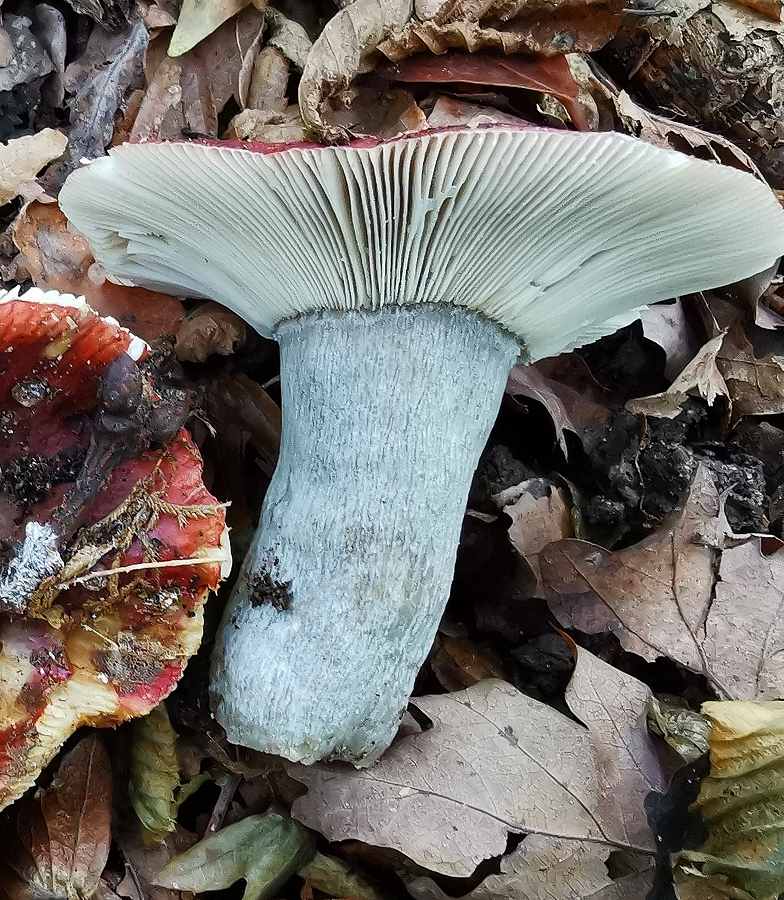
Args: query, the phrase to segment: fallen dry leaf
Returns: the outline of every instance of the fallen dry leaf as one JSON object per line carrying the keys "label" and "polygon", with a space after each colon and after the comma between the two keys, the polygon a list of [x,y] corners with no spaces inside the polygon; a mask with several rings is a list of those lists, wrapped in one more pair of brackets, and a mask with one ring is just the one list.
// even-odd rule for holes
{"label": "fallen dry leaf", "polygon": [[101,26],[95,26],[82,56],[70,64],[65,70],[64,85],[67,92],[74,95],[69,102],[70,109],[67,152],[62,162],[47,173],[46,187],[53,190],[58,189],[68,175],[85,159],[92,159],[102,155],[112,139],[115,114],[122,105],[127,92],[141,83],[143,57],[148,43],[148,32],[140,21],[122,31],[110,31]]}
{"label": "fallen dry leaf", "polygon": [[497,495],[494,500],[512,520],[508,533],[511,544],[532,569],[538,583],[542,581],[539,567],[539,554],[548,544],[574,536],[574,522],[572,516],[572,506],[568,493],[545,479],[535,478],[526,481]]}
{"label": "fallen dry leaf", "polygon": [[170,861],[156,879],[156,884],[178,890],[213,891],[227,888],[241,879],[245,880],[244,900],[267,900],[314,852],[310,836],[297,822],[274,808],[264,814],[249,816],[210,835]]}
{"label": "fallen dry leaf", "polygon": [[380,43],[407,22],[412,12],[412,0],[355,0],[336,13],[315,41],[305,64],[299,88],[299,107],[305,127],[324,140],[333,141],[344,139],[348,136],[343,128],[329,125],[322,112],[322,104],[327,98],[348,88],[353,77],[360,71],[363,61]]}
{"label": "fallen dry leaf", "polygon": [[733,1],[754,10],[766,16],[776,23],[781,23],[781,17],[782,5],[781,0],[735,0]]}
{"label": "fallen dry leaf", "polygon": [[[719,695],[728,699],[763,699],[784,694],[784,629],[779,622],[784,596],[775,583],[784,575],[784,555],[763,556],[760,538],[752,537],[740,545],[722,550],[728,530],[714,482],[705,467],[699,467],[682,511],[665,526],[636,545],[614,552],[584,541],[566,540],[552,544],[540,553],[539,560],[548,603],[561,624],[590,633],[613,631],[626,649],[652,661],[663,655],[705,675]],[[716,565],[719,579],[714,587]]]}
{"label": "fallen dry leaf", "polygon": [[[94,733],[83,738],[63,759],[49,787],[24,801],[16,813],[13,830],[6,834],[3,851],[7,864],[22,878],[34,898],[64,897],[89,900],[98,886],[109,852],[111,841],[112,778],[109,757],[98,736]],[[27,895],[20,893],[17,897],[21,900]]]}
{"label": "fallen dry leaf", "polygon": [[578,722],[496,680],[484,681],[458,693],[417,698],[411,702],[434,723],[431,729],[399,738],[373,768],[353,772],[327,765],[293,766],[290,772],[307,786],[309,792],[295,801],[292,814],[331,840],[355,839],[378,846],[395,848],[424,867],[446,875],[469,876],[483,859],[503,853],[510,833],[531,833],[569,843],[576,849],[586,841],[608,854],[612,846],[652,854],[653,841],[642,806],[647,793],[663,789],[664,774],[645,725],[645,711],[651,696],[646,686],[581,649],[566,698]]}
{"label": "fallen dry leaf", "polygon": [[67,220],[56,204],[33,202],[25,207],[15,222],[13,236],[30,277],[36,286],[86,297],[92,308],[100,314],[110,316],[145,340],[154,341],[162,336],[176,334],[185,311],[180,300],[175,297],[141,288],[128,287],[110,282],[98,271],[86,240],[68,230]]}
{"label": "fallen dry leaf", "polygon": [[297,22],[287,17],[274,8],[268,7],[265,11],[265,25],[268,29],[266,40],[266,45],[277,49],[292,63],[298,72],[303,70],[312,47],[312,43],[305,29]]}
{"label": "fallen dry leaf", "polygon": [[256,57],[249,75],[247,86],[243,83],[242,72],[238,89],[240,106],[244,109],[268,110],[279,112],[285,110],[288,104],[286,93],[290,72],[289,61],[281,51],[272,46],[266,46]]}
{"label": "fallen dry leaf", "polygon": [[439,95],[436,99],[430,113],[427,118],[427,126],[432,129],[457,125],[476,127],[480,125],[503,124],[520,126],[524,124],[524,120],[516,116],[501,112],[493,108],[465,102],[446,95]]}
{"label": "fallen dry leaf", "polygon": [[782,786],[784,782],[784,702],[707,702],[701,708],[712,724],[709,740],[711,767],[708,777],[702,781],[698,798],[694,805],[707,826],[709,836],[699,849],[682,851],[673,857],[675,891],[679,900],[719,900],[724,897],[739,900],[776,900],[784,890],[784,818],[782,814]]}
{"label": "fallen dry leaf", "polygon": [[208,417],[218,431],[234,428],[246,433],[259,456],[262,469],[271,477],[276,464],[280,445],[282,420],[280,408],[260,385],[241,372],[234,372],[213,382],[208,389],[206,403]]}
{"label": "fallen dry leaf", "polygon": [[640,318],[645,338],[657,344],[664,351],[666,359],[664,374],[672,382],[699,351],[701,343],[689,321],[682,298],[678,299],[671,303],[660,303],[652,305],[641,311]]}
{"label": "fallen dry leaf", "polygon": [[224,23],[239,14],[252,0],[183,0],[175,29],[168,47],[168,56],[177,58],[192,49]]}
{"label": "fallen dry leaf", "polygon": [[729,399],[730,393],[717,363],[717,356],[721,350],[726,332],[722,332],[704,345],[694,358],[686,366],[665,392],[628,401],[625,408],[637,414],[667,418],[676,418],[689,396],[695,394],[705,399],[709,406],[713,405],[720,396]]}
{"label": "fallen dry leaf", "polygon": [[180,767],[176,750],[177,736],[172,726],[164,703],[159,703],[149,714],[133,723],[131,743],[130,780],[128,788],[129,799],[141,827],[142,838],[147,843],[158,841],[175,830],[175,818],[177,811],[174,792],[180,787]]}
{"label": "fallen dry leaf", "polygon": [[195,308],[184,320],[179,328],[175,345],[175,352],[180,359],[195,362],[203,362],[212,354],[229,355],[245,340],[248,327],[242,319],[226,307],[211,300]]}
{"label": "fallen dry leaf", "polygon": [[470,53],[452,51],[439,56],[421,54],[394,62],[379,64],[376,68],[378,74],[394,81],[428,83],[442,83],[453,82],[518,88],[550,94],[561,101],[578,129],[588,130],[587,122],[578,103],[579,89],[571,74],[565,57],[533,57],[521,54],[505,54],[489,51]]}
{"label": "fallen dry leaf", "polygon": [[558,442],[563,452],[568,453],[564,430],[572,431],[585,443],[592,431],[596,431],[609,420],[612,400],[609,394],[596,383],[583,360],[574,353],[540,361],[532,365],[518,365],[511,371],[505,392],[513,397],[521,396],[536,400],[546,408],[552,419]]}
{"label": "fallen dry leaf", "polygon": [[657,146],[684,152],[749,172],[762,179],[762,175],[750,156],[725,137],[708,132],[689,124],[672,120],[652,113],[637,105],[624,90],[612,98],[616,112],[621,122],[629,132],[642,139]]}
{"label": "fallen dry leaf", "polygon": [[732,405],[733,420],[744,416],[775,415],[784,412],[784,355],[769,354],[761,358],[756,357],[752,347],[739,328],[732,328],[723,343],[717,358],[717,365],[726,382]]}
{"label": "fallen dry leaf", "polygon": [[0,145],[0,207],[21,194],[31,192],[38,172],[49,163],[62,155],[66,148],[68,141],[66,135],[53,129],[47,128],[34,134],[13,139],[4,145]]}
{"label": "fallen dry leaf", "polygon": [[255,41],[263,22],[263,13],[250,6],[232,20],[226,22],[189,52],[172,60],[165,53],[166,36],[162,35],[151,43],[146,58],[147,90],[139,109],[131,135],[132,141],[179,139],[194,134],[210,137],[218,137],[218,117],[232,96],[239,98],[239,81],[244,57]]}
{"label": "fallen dry leaf", "polygon": [[[646,865],[643,871],[613,880],[609,876],[606,861],[606,849],[600,845],[570,841],[532,834],[527,836],[517,848],[500,862],[500,873],[486,877],[478,887],[461,896],[461,900],[641,900],[647,896],[654,880],[653,866]],[[441,891],[431,879],[419,877],[410,887],[412,895],[423,900],[454,900],[451,896]]]}
{"label": "fallen dry leaf", "polygon": [[429,661],[429,665],[442,687],[447,691],[457,691],[471,686],[484,679],[491,678],[506,679],[506,674],[501,661],[492,651],[480,648],[466,638],[439,633],[436,637],[433,651]]}

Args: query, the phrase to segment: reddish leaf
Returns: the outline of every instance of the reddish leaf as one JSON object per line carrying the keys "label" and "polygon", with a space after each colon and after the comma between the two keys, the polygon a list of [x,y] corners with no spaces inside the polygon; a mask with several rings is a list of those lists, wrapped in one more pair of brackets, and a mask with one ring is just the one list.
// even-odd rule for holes
{"label": "reddish leaf", "polygon": [[384,62],[376,69],[380,74],[397,81],[438,83],[459,82],[475,85],[490,85],[502,87],[513,87],[552,94],[562,102],[578,129],[590,130],[577,101],[579,88],[571,75],[567,61],[563,56],[541,57],[518,54],[506,55],[495,52],[480,52],[474,53],[450,52],[439,56],[421,54],[394,62]]}

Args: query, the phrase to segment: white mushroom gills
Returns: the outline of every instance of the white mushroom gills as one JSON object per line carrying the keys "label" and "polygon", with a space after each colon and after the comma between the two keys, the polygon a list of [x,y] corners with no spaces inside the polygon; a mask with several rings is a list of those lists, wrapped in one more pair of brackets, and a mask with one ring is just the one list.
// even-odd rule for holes
{"label": "white mushroom gills", "polygon": [[212,685],[217,717],[233,740],[299,761],[336,758],[369,765],[390,742],[447,600],[462,516],[473,470],[498,408],[505,377],[518,352],[533,360],[592,340],[631,320],[643,304],[739,280],[765,269],[784,252],[784,214],[768,187],[746,174],[617,135],[493,128],[432,133],[369,146],[288,149],[279,153],[190,144],[123,146],[72,175],[60,195],[61,205],[109,273],[155,288],[213,298],[230,306],[261,332],[281,341],[284,429],[280,461],[263,507],[261,523],[217,640]]}

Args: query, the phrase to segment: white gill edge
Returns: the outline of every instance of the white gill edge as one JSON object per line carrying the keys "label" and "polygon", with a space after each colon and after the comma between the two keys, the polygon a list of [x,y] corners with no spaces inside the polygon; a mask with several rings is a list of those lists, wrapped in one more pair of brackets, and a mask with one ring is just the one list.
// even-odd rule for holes
{"label": "white gill edge", "polygon": [[[86,310],[90,309],[85,297],[52,290],[45,291],[37,287],[33,287],[20,294],[21,287],[18,285],[8,290],[0,290],[0,304],[17,301],[54,305],[79,310]],[[130,337],[131,341],[126,351],[134,361],[138,361],[146,350],[151,349],[147,343],[118,322],[113,316],[100,316],[104,321],[125,331]]]}
{"label": "white gill edge", "polygon": [[613,331],[618,317],[654,301],[734,282],[766,268],[784,252],[784,214],[771,191],[751,175],[616,134],[489,129],[438,133],[361,148],[330,147],[265,154],[217,145],[173,144],[122,145],[71,176],[60,194],[61,206],[108,271],[152,288],[219,299],[268,337],[279,322],[313,310],[375,309],[390,305],[452,303],[484,314],[521,338],[534,360]]}

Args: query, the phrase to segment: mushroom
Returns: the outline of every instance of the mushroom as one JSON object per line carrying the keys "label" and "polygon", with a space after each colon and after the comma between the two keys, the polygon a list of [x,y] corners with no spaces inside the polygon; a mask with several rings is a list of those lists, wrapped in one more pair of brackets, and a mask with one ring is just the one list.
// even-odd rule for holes
{"label": "mushroom", "polygon": [[148,712],[174,688],[201,639],[204,601],[230,567],[224,510],[201,483],[202,463],[197,449],[181,425],[180,395],[162,376],[151,348],[110,319],[100,318],[81,298],[33,289],[21,295],[0,290],[0,672],[0,809],[21,795],[72,733],[81,725],[108,726]]}
{"label": "mushroom", "polygon": [[225,613],[213,657],[212,688],[215,714],[232,741],[308,764],[325,757],[369,766],[391,742],[446,603],[472,474],[497,413],[509,370],[518,359],[532,361],[593,340],[633,320],[642,304],[739,280],[769,266],[784,250],[784,215],[770,189],[751,176],[613,133],[592,134],[495,127],[436,131],[383,142],[364,140],[344,146],[170,143],[121,146],[71,176],[60,197],[63,209],[110,273],[156,289],[217,299],[281,345],[283,433],[280,459],[265,500],[257,533]]}

